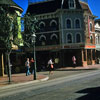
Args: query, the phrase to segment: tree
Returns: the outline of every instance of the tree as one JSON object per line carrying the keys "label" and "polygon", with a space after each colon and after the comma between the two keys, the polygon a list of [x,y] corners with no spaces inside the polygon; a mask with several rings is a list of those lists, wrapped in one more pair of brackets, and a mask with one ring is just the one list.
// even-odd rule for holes
{"label": "tree", "polygon": [[16,43],[15,40],[18,36],[17,37],[18,30],[17,15],[15,12],[12,14],[10,14],[9,8],[11,7],[7,6],[2,6],[4,7],[0,6],[0,44],[1,42],[0,47],[1,48],[5,51],[7,56],[7,60],[8,70],[9,82],[11,82],[11,69],[10,58],[10,54],[12,50],[12,44],[18,44],[16,40]]}
{"label": "tree", "polygon": [[21,35],[23,35],[23,39],[24,43],[23,41],[24,45],[25,46],[30,47],[31,45],[31,38],[33,33],[37,33],[35,32],[39,29],[38,25],[38,21],[34,15],[30,15],[30,13],[29,13],[25,14],[25,15],[23,19],[24,23],[24,34]]}

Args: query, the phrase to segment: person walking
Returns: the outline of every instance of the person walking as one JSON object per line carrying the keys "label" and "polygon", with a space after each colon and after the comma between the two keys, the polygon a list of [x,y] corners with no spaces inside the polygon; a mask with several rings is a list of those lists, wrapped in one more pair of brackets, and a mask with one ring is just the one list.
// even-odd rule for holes
{"label": "person walking", "polygon": [[49,59],[48,64],[49,65],[47,65],[49,70],[49,74],[52,74],[52,71],[54,67],[53,68],[53,64],[52,59]]}
{"label": "person walking", "polygon": [[25,63],[26,71],[26,76],[30,75],[31,74],[29,68],[30,70],[30,64],[29,59],[28,57]]}
{"label": "person walking", "polygon": [[34,72],[34,62],[35,62],[33,58],[31,58],[30,63],[30,71],[32,75]]}
{"label": "person walking", "polygon": [[76,67],[76,57],[74,56],[72,57],[73,67]]}

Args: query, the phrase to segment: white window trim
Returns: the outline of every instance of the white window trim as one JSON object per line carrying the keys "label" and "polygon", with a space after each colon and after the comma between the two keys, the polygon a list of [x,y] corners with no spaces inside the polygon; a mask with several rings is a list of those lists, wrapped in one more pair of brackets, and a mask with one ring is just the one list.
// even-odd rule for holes
{"label": "white window trim", "polygon": [[50,27],[51,26],[53,22],[57,25],[57,21],[56,20],[52,20],[50,23]]}
{"label": "white window trim", "polygon": [[53,37],[57,37],[55,38],[58,39],[58,37],[55,33],[51,35],[50,39],[52,40]]}
{"label": "white window trim", "polygon": [[45,35],[41,35],[39,38],[39,40],[40,42],[43,37],[46,41],[46,36]]}
{"label": "white window trim", "polygon": [[73,0],[74,4],[74,7],[70,7],[70,0],[68,0],[69,9],[75,9],[76,7],[75,0]]}
{"label": "white window trim", "polygon": [[[81,22],[80,18],[75,18],[74,23],[74,28],[77,29],[81,29]],[[80,28],[76,28],[76,20],[78,19],[80,23]]]}
{"label": "white window trim", "polygon": [[41,21],[39,24],[39,28],[40,27],[42,23],[43,24],[45,28],[45,22]]}
{"label": "white window trim", "polygon": [[[72,19],[70,18],[66,18],[65,24],[66,22],[65,26],[66,25],[65,27],[68,29],[72,29]],[[67,28],[67,20],[70,20],[71,22],[71,28]]]}
{"label": "white window trim", "polygon": [[72,36],[72,44],[73,42],[73,34],[71,33],[67,33],[66,36],[66,41],[68,44],[68,39],[67,38],[69,34]]}
{"label": "white window trim", "polygon": [[75,39],[76,44],[77,42],[77,37],[76,39],[77,34],[81,35],[80,36],[80,42],[82,42],[82,38],[81,33],[77,33],[76,32]]}

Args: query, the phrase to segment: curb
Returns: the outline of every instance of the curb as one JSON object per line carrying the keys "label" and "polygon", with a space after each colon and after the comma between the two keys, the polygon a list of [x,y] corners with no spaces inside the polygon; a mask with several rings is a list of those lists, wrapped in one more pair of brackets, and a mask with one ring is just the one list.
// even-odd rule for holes
{"label": "curb", "polygon": [[22,86],[34,83],[46,81],[50,78],[48,76],[44,78],[39,80],[29,81],[31,82],[19,83],[12,84],[2,87],[0,87],[0,90],[5,89],[13,88],[14,87]]}

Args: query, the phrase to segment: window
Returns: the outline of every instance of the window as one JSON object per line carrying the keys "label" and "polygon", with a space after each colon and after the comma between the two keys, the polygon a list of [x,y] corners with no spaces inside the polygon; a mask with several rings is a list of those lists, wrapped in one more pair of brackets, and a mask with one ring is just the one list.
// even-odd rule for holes
{"label": "window", "polygon": [[93,43],[93,38],[91,34],[90,39],[90,43]]}
{"label": "window", "polygon": [[66,24],[67,28],[71,28],[71,20],[69,19],[67,19]]}
{"label": "window", "polygon": [[72,36],[73,35],[69,34],[67,36],[67,43],[72,43]]}
{"label": "window", "polygon": [[80,28],[80,21],[81,20],[77,19],[75,21],[75,28]]}
{"label": "window", "polygon": [[44,22],[40,22],[39,25],[40,31],[44,31],[45,25],[45,23]]}
{"label": "window", "polygon": [[69,8],[71,9],[75,8],[75,1],[73,0],[69,0],[68,4],[69,2]]}
{"label": "window", "polygon": [[52,34],[50,38],[52,41],[53,46],[54,45],[58,43],[58,36],[56,34]]}
{"label": "window", "polygon": [[41,35],[39,39],[39,40],[41,43],[41,45],[46,45],[46,39],[45,35]]}
{"label": "window", "polygon": [[92,31],[92,23],[90,23],[90,31]]}
{"label": "window", "polygon": [[56,30],[57,24],[58,23],[54,20],[53,19],[50,23],[51,28],[52,30]]}
{"label": "window", "polygon": [[76,41],[77,43],[81,42],[81,39],[80,34],[76,34]]}

